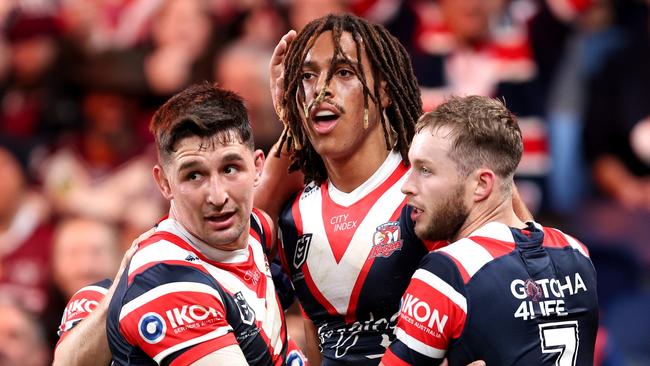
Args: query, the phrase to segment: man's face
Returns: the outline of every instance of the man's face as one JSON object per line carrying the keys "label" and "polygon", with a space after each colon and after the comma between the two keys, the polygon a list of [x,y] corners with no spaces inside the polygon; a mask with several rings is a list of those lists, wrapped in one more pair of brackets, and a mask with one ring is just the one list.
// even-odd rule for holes
{"label": "man's face", "polygon": [[62,223],[56,233],[53,260],[53,272],[58,287],[69,297],[82,287],[106,278],[112,278],[115,274],[119,263],[118,250],[119,242],[111,228],[106,224],[88,219],[72,219]]}
{"label": "man's face", "polygon": [[0,304],[0,331],[0,366],[12,366],[16,365],[33,366],[42,366],[46,364],[46,350],[44,344],[39,341],[35,329],[22,312],[12,306]]}
{"label": "man's face", "polygon": [[253,189],[260,177],[264,159],[262,152],[258,150],[254,152],[241,143],[233,142],[225,144],[218,142],[218,135],[205,140],[194,136],[185,138],[176,143],[176,150],[165,165],[164,171],[159,165],[154,168],[154,174],[164,196],[171,201],[171,213],[189,232],[209,245],[224,250],[231,250],[243,247],[248,237],[249,221],[253,203]]}
{"label": "man's face", "polygon": [[411,173],[401,189],[408,196],[408,204],[413,207],[412,218],[415,222],[415,232],[421,239],[435,241],[452,239],[468,217],[471,198],[467,193],[466,179],[460,176],[456,163],[447,156],[451,146],[447,128],[440,128],[433,135],[430,129],[426,128],[415,135],[409,151],[409,159],[412,165]]}
{"label": "man's face", "polygon": [[[359,55],[357,54],[355,44],[350,33],[346,32],[342,33],[340,40],[341,49],[348,59],[349,63],[339,60],[334,63],[334,72],[322,104],[312,104],[324,86],[334,53],[334,48],[331,30],[319,35],[311,49],[307,52],[302,69],[302,83],[305,93],[305,104],[310,107],[309,116],[305,119],[302,102],[298,101],[298,108],[302,112],[303,125],[312,144],[319,154],[332,159],[345,158],[357,151],[365,143],[383,143],[383,133],[378,121],[377,106],[369,98],[368,115],[369,127],[366,131],[363,126],[364,117],[363,86],[358,75],[360,71],[356,69]],[[371,69],[365,51],[361,52],[363,70],[368,88],[373,89],[374,81]],[[385,95],[381,103],[388,104]]]}

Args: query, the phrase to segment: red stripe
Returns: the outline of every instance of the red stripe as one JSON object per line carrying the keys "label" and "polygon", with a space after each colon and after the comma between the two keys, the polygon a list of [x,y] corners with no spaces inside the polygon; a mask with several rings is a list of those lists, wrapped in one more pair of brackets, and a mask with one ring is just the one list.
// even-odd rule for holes
{"label": "red stripe", "polygon": [[[408,168],[400,163],[394,170],[389,177],[376,188],[368,194],[353,204],[347,207],[336,203],[330,197],[327,183],[321,184],[322,198],[322,216],[324,220],[327,217],[333,217],[345,214],[348,215],[348,222],[355,221],[361,223],[365,219],[367,214],[380,198],[383,195],[401,179],[407,172]],[[357,229],[352,229],[336,232],[335,226],[328,222],[323,222],[326,234],[329,239],[331,250],[337,263],[339,263],[347,250],[350,244],[352,238]]]}
{"label": "red stripe", "polygon": [[[310,274],[306,261],[302,266],[302,271],[304,275],[305,282],[310,291],[316,299],[331,315],[336,316],[340,316],[334,308],[325,298],[319,291],[314,282]],[[303,228],[302,219],[299,207],[299,202],[301,195],[298,195],[292,205],[292,212],[297,233],[297,237],[303,236]]]}
{"label": "red stripe", "polygon": [[[352,291],[349,305],[346,313],[345,318],[346,323],[351,323],[355,321],[356,315],[356,308],[358,304],[361,290],[369,273],[369,271],[374,262],[374,257],[368,257],[363,266],[355,283]],[[406,197],[392,215],[389,221],[397,221],[402,209],[406,203]]]}
{"label": "red stripe", "polygon": [[560,232],[554,229],[545,227],[543,228],[544,234],[544,238],[543,245],[546,247],[553,247],[560,248],[565,247],[570,245],[565,236]]}
{"label": "red stripe", "polygon": [[467,284],[470,279],[470,277],[468,273],[465,269],[461,262],[459,261],[454,257],[449,254],[444,252],[445,251],[441,251],[440,253],[445,255],[453,261],[456,265],[456,266],[460,273],[463,280],[464,284]]}
{"label": "red stripe", "polygon": [[317,301],[333,316],[338,316],[342,315],[338,313],[334,307],[321,293],[315,284],[309,270],[307,262],[302,265],[302,271],[304,275],[304,279],[306,284],[310,290],[310,291]]}
{"label": "red stripe", "polygon": [[511,252],[515,249],[515,244],[512,242],[503,241],[488,237],[474,236],[468,238],[481,246],[495,259]]}
{"label": "red stripe", "polygon": [[392,351],[389,347],[385,353],[381,361],[382,364],[388,366],[410,366],[410,364],[404,361],[400,358],[394,353]]}
{"label": "red stripe", "polygon": [[170,363],[170,366],[176,366],[189,365],[197,361],[205,356],[230,345],[238,345],[237,341],[233,333],[231,332],[214,339],[196,345],[184,352]]}

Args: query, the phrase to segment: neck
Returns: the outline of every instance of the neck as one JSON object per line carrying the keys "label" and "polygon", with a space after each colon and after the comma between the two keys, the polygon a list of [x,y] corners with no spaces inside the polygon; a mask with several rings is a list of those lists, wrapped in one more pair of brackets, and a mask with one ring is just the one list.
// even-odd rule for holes
{"label": "neck", "polygon": [[357,151],[342,158],[333,158],[323,157],[324,162],[330,182],[338,189],[343,192],[349,193],[358,187],[370,178],[380,167],[389,155],[390,151],[386,150],[383,134],[378,134],[380,138],[369,138],[361,145]]}
{"label": "neck", "polygon": [[521,228],[525,228],[526,224],[517,217],[512,206],[512,196],[509,194],[496,198],[489,198],[481,202],[475,204],[461,228],[452,239],[453,242],[469,236],[473,232],[491,222],[497,222],[502,223],[510,227]]}

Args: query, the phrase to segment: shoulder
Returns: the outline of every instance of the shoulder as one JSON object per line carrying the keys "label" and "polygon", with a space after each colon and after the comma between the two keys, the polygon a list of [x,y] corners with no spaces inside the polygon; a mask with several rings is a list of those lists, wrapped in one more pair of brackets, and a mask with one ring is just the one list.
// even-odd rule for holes
{"label": "shoulder", "polygon": [[71,297],[64,310],[59,328],[57,332],[62,339],[66,333],[95,310],[99,303],[105,296],[112,282],[110,279],[106,279],[84,287],[79,290]]}
{"label": "shoulder", "polygon": [[567,234],[556,228],[544,227],[540,225],[535,225],[542,230],[543,230],[544,234],[544,239],[543,246],[549,248],[563,248],[570,247],[577,251],[584,256],[589,257],[589,252],[587,247],[581,242],[575,238]]}

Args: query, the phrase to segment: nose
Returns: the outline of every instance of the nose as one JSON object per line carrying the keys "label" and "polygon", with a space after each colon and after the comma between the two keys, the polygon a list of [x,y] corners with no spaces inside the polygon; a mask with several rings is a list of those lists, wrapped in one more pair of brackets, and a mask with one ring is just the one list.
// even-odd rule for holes
{"label": "nose", "polygon": [[223,185],[220,181],[218,177],[214,177],[210,180],[210,184],[208,188],[207,202],[210,204],[219,208],[223,207],[227,202],[229,198],[228,194]]}
{"label": "nose", "polygon": [[401,192],[408,196],[411,196],[415,194],[415,186],[413,180],[412,168],[406,174],[406,178],[401,188]]}
{"label": "nose", "polygon": [[313,97],[320,100],[318,100],[319,102],[325,98],[333,95],[330,87],[331,81],[327,82],[327,72],[323,72],[319,75]]}

